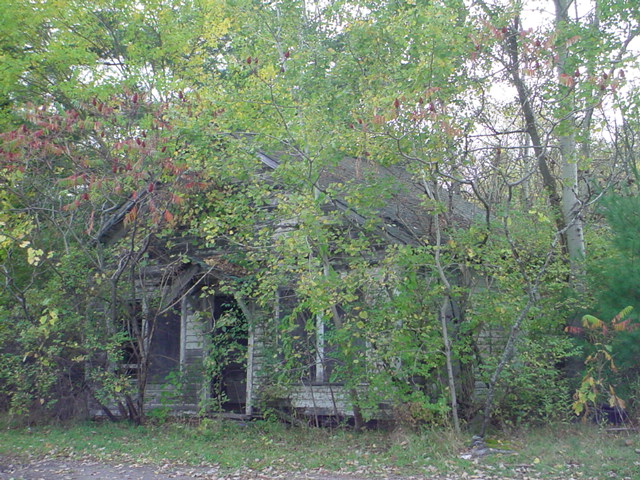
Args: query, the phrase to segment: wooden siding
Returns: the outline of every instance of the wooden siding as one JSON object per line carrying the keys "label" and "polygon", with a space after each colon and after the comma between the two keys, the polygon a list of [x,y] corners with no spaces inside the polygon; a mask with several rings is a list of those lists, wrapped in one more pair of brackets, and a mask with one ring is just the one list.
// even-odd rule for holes
{"label": "wooden siding", "polygon": [[347,392],[343,386],[323,384],[325,385],[301,385],[293,387],[289,393],[289,398],[291,405],[298,413],[311,416],[353,416],[353,411],[348,396]]}

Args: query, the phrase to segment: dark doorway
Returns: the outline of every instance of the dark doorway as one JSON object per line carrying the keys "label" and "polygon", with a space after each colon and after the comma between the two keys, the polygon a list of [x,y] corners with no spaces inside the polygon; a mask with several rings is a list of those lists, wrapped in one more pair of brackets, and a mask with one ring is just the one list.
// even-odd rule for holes
{"label": "dark doorway", "polygon": [[232,296],[215,295],[213,305],[213,321],[209,357],[208,362],[211,381],[211,398],[213,402],[213,408],[226,411],[243,412],[246,404],[246,388],[248,337],[248,328],[246,319]]}

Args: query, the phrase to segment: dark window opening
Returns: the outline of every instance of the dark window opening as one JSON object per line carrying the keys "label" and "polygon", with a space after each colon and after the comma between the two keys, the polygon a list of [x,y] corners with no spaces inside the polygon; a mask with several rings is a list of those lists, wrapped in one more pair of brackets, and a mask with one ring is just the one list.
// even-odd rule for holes
{"label": "dark window opening", "polygon": [[169,311],[149,320],[153,325],[150,347],[150,356],[149,379],[154,382],[164,382],[168,374],[179,370],[180,348],[181,320],[179,311],[176,308]]}
{"label": "dark window opening", "polygon": [[135,378],[139,373],[142,355],[146,346],[149,356],[148,379],[152,381],[162,381],[169,373],[178,369],[180,354],[180,315],[176,308],[156,317],[149,312],[145,312],[141,301],[131,302],[122,317],[122,330],[126,335],[126,340],[123,345],[122,362],[120,368],[123,373]]}
{"label": "dark window opening", "polygon": [[140,301],[129,303],[122,313],[121,317],[121,331],[126,335],[125,340],[122,346],[122,362],[119,368],[121,373],[134,378],[138,376],[140,365],[140,341],[143,325],[143,320],[142,305]]}
{"label": "dark window opening", "polygon": [[333,319],[311,314],[308,310],[300,309],[299,300],[293,290],[280,289],[278,299],[278,317],[284,323],[283,336],[281,343],[286,355],[291,373],[296,379],[306,383],[321,384],[330,382],[335,364],[334,325]]}

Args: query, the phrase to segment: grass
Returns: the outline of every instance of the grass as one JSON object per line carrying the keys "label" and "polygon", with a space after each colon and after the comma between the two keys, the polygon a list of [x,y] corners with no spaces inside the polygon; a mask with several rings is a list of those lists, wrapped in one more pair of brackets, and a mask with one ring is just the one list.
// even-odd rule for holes
{"label": "grass", "polygon": [[[520,434],[512,439],[519,454],[505,462],[506,466],[512,466],[524,460],[534,466],[536,471],[540,472],[543,478],[617,478],[640,479],[640,434],[631,432],[614,433],[593,425],[573,424],[571,425],[557,425]],[[492,457],[491,461],[494,465],[498,462]]]}
{"label": "grass", "polygon": [[447,431],[425,431],[419,434],[373,431],[358,433],[347,430],[335,430],[292,428],[276,423],[263,421],[244,423],[216,420],[204,420],[196,425],[176,422],[138,427],[123,423],[83,423],[64,426],[33,427],[29,429],[4,426],[0,431],[0,456],[94,458],[108,462],[125,462],[158,464],[215,465],[224,470],[255,469],[297,470],[322,468],[333,471],[354,471],[367,474],[383,473],[432,475],[484,471],[506,478],[524,472],[528,478],[622,478],[640,479],[640,439],[638,434],[613,435],[593,426],[573,425],[559,425],[490,439],[492,446],[516,450],[517,455],[493,455],[477,460],[462,460],[459,455],[467,448],[470,436],[458,437]]}

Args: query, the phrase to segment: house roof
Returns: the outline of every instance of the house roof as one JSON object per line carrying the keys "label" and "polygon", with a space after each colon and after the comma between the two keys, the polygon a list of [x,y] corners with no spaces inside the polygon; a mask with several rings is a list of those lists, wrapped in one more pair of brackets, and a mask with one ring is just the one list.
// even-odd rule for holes
{"label": "house roof", "polygon": [[[426,205],[427,196],[423,185],[408,171],[407,166],[399,163],[387,166],[383,166],[362,158],[347,157],[333,166],[322,168],[313,184],[320,192],[324,193],[335,208],[345,213],[348,220],[362,227],[373,219],[360,212],[337,194],[335,187],[350,184],[365,184],[369,182],[378,185],[385,184],[385,200],[377,209],[376,216],[379,221],[374,227],[376,233],[389,242],[409,245],[420,243],[420,239],[433,237],[433,213]],[[104,223],[96,236],[96,242],[109,243],[122,237],[126,215],[135,207],[144,203],[149,192],[144,189],[118,207]],[[439,198],[447,203],[451,216],[451,220],[458,226],[468,226],[481,215],[479,208],[458,194],[439,188]],[[295,159],[295,155],[269,154],[259,150],[255,153],[258,160],[270,170],[276,170],[281,164],[284,158]]]}
{"label": "house roof", "polygon": [[[434,236],[433,226],[434,216],[433,209],[428,207],[428,197],[420,180],[410,173],[407,165],[399,163],[387,166],[380,165],[363,158],[346,157],[335,165],[322,168],[313,184],[318,190],[326,195],[333,206],[346,214],[349,220],[361,226],[372,220],[379,220],[374,228],[380,236],[393,243],[411,245],[433,240]],[[375,219],[360,212],[337,194],[332,193],[341,190],[334,187],[349,184],[368,184],[375,186],[384,186],[384,199],[376,210]],[[480,209],[459,194],[439,187],[438,198],[447,204],[450,221],[460,227],[467,227],[481,216]],[[273,170],[279,167],[284,158],[295,159],[296,155],[290,156],[273,155],[258,151],[256,156],[264,165]]]}
{"label": "house roof", "polygon": [[[433,210],[429,208],[425,188],[408,170],[406,165],[398,164],[382,166],[361,158],[346,157],[337,164],[321,168],[312,184],[318,191],[323,193],[331,206],[344,213],[348,221],[360,227],[367,226],[385,242],[406,245],[415,245],[434,240],[433,224],[434,218]],[[179,254],[188,257],[198,267],[180,275],[180,291],[196,276],[209,275],[220,278],[245,276],[242,269],[223,258],[219,249],[196,248],[197,238],[183,238],[166,251],[167,255]],[[114,210],[96,235],[96,241],[104,244],[113,242],[124,236],[126,215],[133,209],[146,203],[149,191],[143,190]],[[439,199],[448,202],[451,221],[461,227],[467,226],[480,216],[480,209],[459,195],[440,188]],[[341,193],[347,185],[376,187],[384,184],[384,193],[380,190],[382,199],[373,210],[369,209],[365,213],[350,205]],[[257,150],[254,155],[268,170],[275,171],[285,162],[302,160],[294,155],[270,154]]]}

